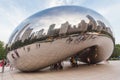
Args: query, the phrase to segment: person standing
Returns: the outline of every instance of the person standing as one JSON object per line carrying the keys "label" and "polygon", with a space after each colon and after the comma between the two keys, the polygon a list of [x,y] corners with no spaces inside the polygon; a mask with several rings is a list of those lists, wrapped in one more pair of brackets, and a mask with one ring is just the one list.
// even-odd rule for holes
{"label": "person standing", "polygon": [[2,73],[4,73],[5,64],[5,60],[3,59],[1,63],[2,65]]}
{"label": "person standing", "polygon": [[78,64],[76,59],[74,59],[76,58],[72,56],[70,59],[70,64],[71,62],[72,67],[78,67]]}

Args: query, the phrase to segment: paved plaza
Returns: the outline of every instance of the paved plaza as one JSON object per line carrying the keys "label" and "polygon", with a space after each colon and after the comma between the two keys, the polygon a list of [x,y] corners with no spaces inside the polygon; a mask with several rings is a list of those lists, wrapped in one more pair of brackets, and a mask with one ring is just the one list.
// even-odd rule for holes
{"label": "paved plaza", "polygon": [[[81,63],[80,63],[78,67],[75,68],[71,67],[69,62],[64,62],[64,68],[65,69],[56,71],[54,70],[50,71],[50,69],[48,68],[45,69],[37,72],[28,73],[24,73],[19,71],[15,69],[13,71],[9,70],[9,67],[7,67],[5,68],[5,72],[3,73],[0,72],[0,80],[120,80],[120,61],[109,61],[109,63],[102,63],[95,65],[89,65]],[[0,70],[1,72],[1,68]]]}

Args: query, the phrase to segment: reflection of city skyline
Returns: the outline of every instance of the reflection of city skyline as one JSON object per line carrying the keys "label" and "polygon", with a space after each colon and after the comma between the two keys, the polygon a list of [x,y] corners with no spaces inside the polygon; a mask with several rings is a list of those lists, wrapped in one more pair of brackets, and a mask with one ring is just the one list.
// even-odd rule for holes
{"label": "reflection of city skyline", "polygon": [[108,26],[107,28],[106,26],[103,22],[99,20],[95,21],[94,18],[89,15],[86,16],[89,20],[88,24],[87,22],[86,24],[85,20],[81,20],[80,24],[79,22],[78,25],[75,25],[71,26],[71,24],[67,21],[64,23],[60,25],[62,26],[58,29],[53,29],[55,28],[55,24],[51,24],[49,27],[49,29],[47,35],[52,35],[57,34],[61,35],[62,34],[66,34],[80,32],[84,32],[89,31],[87,32],[94,31],[99,32],[104,31],[108,33],[112,36],[113,35],[111,30]]}
{"label": "reflection of city skyline", "polygon": [[[58,35],[67,34],[80,32],[84,32],[89,31],[87,32],[94,31],[99,32],[104,31],[110,34],[111,36],[112,34],[111,30],[108,26],[107,28],[106,26],[102,21],[98,20],[96,21],[92,16],[88,15],[86,16],[89,20],[88,24],[85,20],[81,20],[78,24],[74,25],[71,25],[67,20],[66,22],[61,24],[60,27],[61,28],[56,28],[56,24],[51,24],[48,29],[48,32],[46,33],[43,32],[46,30],[42,29],[38,30],[40,31],[33,32],[34,28],[29,29],[31,28],[29,28],[30,23],[26,25],[25,26],[16,36],[14,40],[15,41],[20,40],[24,41],[25,39],[32,38],[30,39],[36,38],[38,39],[39,38],[44,36],[42,35],[46,36],[44,35],[51,36]],[[27,28],[25,31],[26,26]],[[23,33],[22,36],[21,33],[22,33]],[[20,34],[21,36],[20,38]]]}

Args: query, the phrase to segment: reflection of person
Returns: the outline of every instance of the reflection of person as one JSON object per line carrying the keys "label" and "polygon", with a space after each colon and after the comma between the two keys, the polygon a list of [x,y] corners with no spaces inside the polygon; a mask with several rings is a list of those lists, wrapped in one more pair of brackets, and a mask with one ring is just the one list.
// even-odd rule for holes
{"label": "reflection of person", "polygon": [[95,55],[95,58],[97,58],[98,54],[97,56],[97,52]]}
{"label": "reflection of person", "polygon": [[86,34],[82,35],[84,36],[82,40],[83,40],[83,41],[87,39],[88,36]]}
{"label": "reflection of person", "polygon": [[74,43],[79,43],[80,41],[78,37],[77,39],[75,39]]}
{"label": "reflection of person", "polygon": [[83,40],[84,40],[84,35],[83,35],[78,39]]}
{"label": "reflection of person", "polygon": [[40,48],[40,43],[36,43],[36,48]]}
{"label": "reflection of person", "polygon": [[14,51],[18,58],[20,57],[18,51],[16,50]]}
{"label": "reflection of person", "polygon": [[88,56],[87,59],[88,64],[92,63],[91,62],[90,58]]}
{"label": "reflection of person", "polygon": [[13,65],[11,63],[10,65],[10,69],[12,72],[13,69]]}
{"label": "reflection of person", "polygon": [[91,38],[94,39],[98,37],[94,36]]}
{"label": "reflection of person", "polygon": [[73,40],[69,35],[69,37],[66,41],[67,43],[71,43],[72,40],[73,42]]}
{"label": "reflection of person", "polygon": [[58,61],[57,66],[58,64],[58,69],[63,69],[63,67],[60,61],[59,63]]}
{"label": "reflection of person", "polygon": [[50,66],[50,69],[53,70],[59,70],[63,69],[63,67],[61,62],[57,62],[59,63],[56,63]]}
{"label": "reflection of person", "polygon": [[94,35],[89,35],[89,39],[91,39],[93,36]]}
{"label": "reflection of person", "polygon": [[28,45],[27,49],[29,53],[30,50],[30,47]]}
{"label": "reflection of person", "polygon": [[24,52],[25,51],[25,47],[23,47]]}
{"label": "reflection of person", "polygon": [[14,55],[15,54],[11,54],[12,58],[15,59],[16,59]]}
{"label": "reflection of person", "polygon": [[76,57],[71,57],[70,62],[73,67],[77,67],[78,66],[77,61],[75,58]]}
{"label": "reflection of person", "polygon": [[78,43],[80,42],[83,35],[81,35],[73,42]]}
{"label": "reflection of person", "polygon": [[38,44],[36,42],[36,48],[38,48]]}
{"label": "reflection of person", "polygon": [[40,42],[39,44],[39,49],[40,47]]}
{"label": "reflection of person", "polygon": [[10,66],[10,63],[8,59],[6,61],[6,67]]}
{"label": "reflection of person", "polygon": [[56,64],[52,64],[50,67],[51,70],[57,70],[57,62]]}

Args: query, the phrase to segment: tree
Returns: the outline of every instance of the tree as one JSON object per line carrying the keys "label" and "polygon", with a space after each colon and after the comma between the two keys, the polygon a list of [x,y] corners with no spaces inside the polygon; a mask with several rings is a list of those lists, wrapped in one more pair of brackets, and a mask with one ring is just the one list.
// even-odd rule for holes
{"label": "tree", "polygon": [[111,57],[112,58],[118,58],[120,55],[120,44],[116,44],[115,47],[115,48]]}
{"label": "tree", "polygon": [[4,47],[4,44],[1,40],[0,42],[0,60],[5,58],[6,56],[6,51]]}

